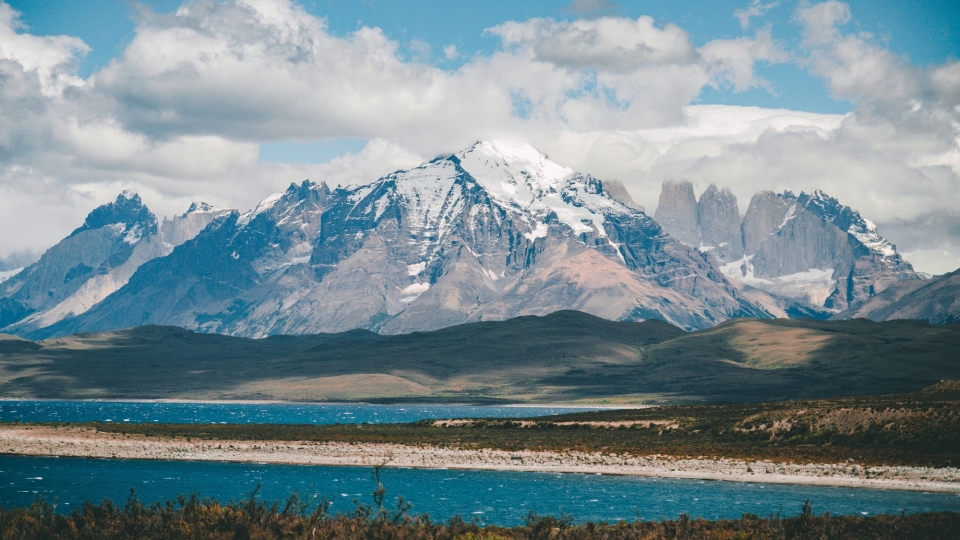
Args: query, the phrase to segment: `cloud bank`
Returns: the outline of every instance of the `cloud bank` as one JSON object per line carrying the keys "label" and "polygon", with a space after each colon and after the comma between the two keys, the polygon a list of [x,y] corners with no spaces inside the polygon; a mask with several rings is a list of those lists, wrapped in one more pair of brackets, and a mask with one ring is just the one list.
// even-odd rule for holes
{"label": "cloud bank", "polygon": [[[748,33],[751,22],[771,6],[755,2],[736,14],[746,33],[735,39],[714,40],[697,47],[683,27],[656,24],[652,18],[599,17],[562,22],[546,19],[506,22],[486,31],[502,43],[495,53],[473,57],[454,71],[403,56],[381,29],[366,27],[346,36],[333,35],[326,22],[287,0],[187,1],[173,14],[142,13],[133,41],[114,61],[85,80],[76,75],[76,62],[89,48],[75,37],[34,37],[20,27],[15,11],[0,2],[0,230],[25,232],[0,239],[0,253],[49,246],[74,227],[91,207],[110,199],[122,188],[135,187],[158,214],[182,212],[192,199],[203,199],[221,206],[247,208],[269,193],[305,177],[334,184],[363,182],[485,138],[522,139],[536,144],[556,161],[600,177],[622,180],[638,201],[653,211],[662,179],[689,178],[702,190],[711,182],[732,188],[745,206],[751,193],[761,189],[825,190],[881,224],[904,237],[903,251],[935,249],[947,254],[926,266],[960,266],[960,234],[946,227],[933,243],[918,240],[910,224],[960,209],[960,61],[919,69],[864,36],[845,31],[852,14],[843,2],[803,4],[794,16],[804,35],[799,49],[786,51],[767,27]],[[757,73],[758,66],[791,62],[826,80],[835,97],[853,102],[857,110],[844,116],[767,109],[695,104],[705,88],[740,90],[770,87]],[[323,140],[339,138],[370,139],[366,149],[320,165],[259,163],[260,142]],[[580,11],[603,12],[606,2],[579,2]],[[447,59],[461,54],[454,48],[443,52]]]}

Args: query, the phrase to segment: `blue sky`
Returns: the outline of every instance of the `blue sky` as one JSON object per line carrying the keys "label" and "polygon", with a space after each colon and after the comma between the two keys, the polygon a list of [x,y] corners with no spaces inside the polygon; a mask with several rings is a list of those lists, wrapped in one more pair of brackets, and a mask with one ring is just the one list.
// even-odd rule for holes
{"label": "blue sky", "polygon": [[[0,81],[18,81],[0,89],[0,230],[32,222],[28,234],[0,237],[0,256],[16,249],[43,249],[63,237],[90,208],[133,186],[159,214],[179,213],[198,197],[223,207],[248,208],[270,193],[305,177],[339,184],[365,181],[488,137],[528,141],[561,163],[602,179],[620,179],[638,202],[652,211],[663,179],[688,178],[702,191],[710,182],[733,189],[743,206],[757,190],[826,190],[895,234],[891,239],[932,272],[960,267],[960,33],[960,1],[919,2],[807,0],[624,2],[597,0],[430,2],[419,0],[105,0],[71,1],[0,0],[0,60]],[[746,21],[736,14],[752,9],[759,14]],[[931,235],[927,223],[946,223]]]}

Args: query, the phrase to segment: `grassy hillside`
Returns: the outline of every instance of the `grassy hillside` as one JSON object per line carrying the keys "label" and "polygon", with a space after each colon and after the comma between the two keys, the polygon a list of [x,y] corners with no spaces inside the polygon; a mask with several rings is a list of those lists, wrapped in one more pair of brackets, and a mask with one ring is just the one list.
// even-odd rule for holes
{"label": "grassy hillside", "polygon": [[939,326],[913,321],[732,320],[705,331],[685,333],[661,321],[615,322],[567,310],[546,316],[462,325],[430,332],[385,337],[365,331],[305,336],[277,336],[259,340],[193,333],[179,328],[150,326],[34,342],[9,337],[0,339],[0,397],[81,398],[128,398],[445,401],[495,402],[499,401],[684,402],[698,401],[737,402],[915,391],[943,379],[960,378],[960,323]]}

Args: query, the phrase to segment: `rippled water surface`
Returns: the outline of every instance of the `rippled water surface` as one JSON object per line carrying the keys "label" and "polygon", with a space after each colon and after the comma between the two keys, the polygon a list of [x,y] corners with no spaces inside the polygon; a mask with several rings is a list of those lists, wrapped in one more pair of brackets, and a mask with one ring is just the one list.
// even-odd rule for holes
{"label": "rippled water surface", "polygon": [[[390,500],[400,494],[413,504],[413,513],[426,513],[438,520],[456,515],[502,525],[518,525],[529,511],[550,515],[571,514],[577,521],[675,518],[682,512],[711,519],[740,517],[744,513],[798,515],[804,500],[813,500],[814,511],[838,514],[871,514],[947,510],[960,511],[960,495],[801,486],[567,474],[401,469],[384,469],[382,476]],[[334,501],[333,511],[348,511],[355,507],[355,499],[369,505],[374,487],[370,468],[297,466],[207,462],[189,462],[0,456],[0,505],[26,505],[40,495],[50,500],[58,498],[58,511],[68,511],[86,499],[124,501],[133,487],[144,502],[165,501],[181,493],[198,493],[225,501],[244,498],[261,483],[260,496],[269,500],[286,498],[294,489],[306,494],[320,494]]]}
{"label": "rippled water surface", "polygon": [[[838,514],[871,514],[947,510],[960,511],[960,495],[748,483],[537,473],[399,469],[386,469],[382,475],[390,497],[401,495],[414,505],[413,511],[444,520],[455,515],[503,525],[517,525],[529,511],[550,515],[569,514],[579,521],[675,518],[682,512],[711,519],[740,517],[744,513],[798,515],[804,500],[813,500],[814,511]],[[231,463],[0,456],[0,505],[27,505],[39,495],[58,500],[58,510],[68,510],[86,500],[125,500],[134,487],[143,502],[167,501],[182,493],[198,493],[225,501],[244,498],[260,484],[260,496],[269,500],[284,499],[294,491],[325,496],[334,501],[333,511],[347,511],[355,507],[354,500],[369,504],[374,486],[370,468],[267,465]],[[0,421],[84,421],[202,423],[300,423],[304,424],[407,422],[430,418],[484,417],[530,417],[594,408],[414,405],[300,404],[37,401],[0,401]]]}
{"label": "rippled water surface", "polygon": [[578,407],[538,407],[435,405],[407,405],[251,403],[210,402],[206,403],[138,402],[31,400],[16,401],[0,401],[0,422],[84,422],[88,421],[182,423],[222,423],[233,424],[256,423],[291,424],[399,423],[436,418],[471,418],[488,417],[511,418],[539,416],[598,409]]}

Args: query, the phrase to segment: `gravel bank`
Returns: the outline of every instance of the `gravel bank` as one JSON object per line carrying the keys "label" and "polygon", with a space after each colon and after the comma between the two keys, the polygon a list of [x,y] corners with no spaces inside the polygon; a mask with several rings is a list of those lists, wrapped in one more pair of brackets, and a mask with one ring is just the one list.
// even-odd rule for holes
{"label": "gravel bank", "polygon": [[310,465],[363,466],[385,463],[390,467],[434,468],[625,475],[771,483],[780,483],[960,493],[960,468],[894,467],[890,466],[864,467],[854,463],[828,464],[794,464],[709,458],[681,459],[658,455],[636,456],[573,452],[551,452],[483,450],[460,450],[427,446],[404,446],[400,445],[261,441],[235,441],[166,439],[98,432],[90,428],[70,427],[7,426],[0,429],[0,454],[128,459],[223,461]]}

